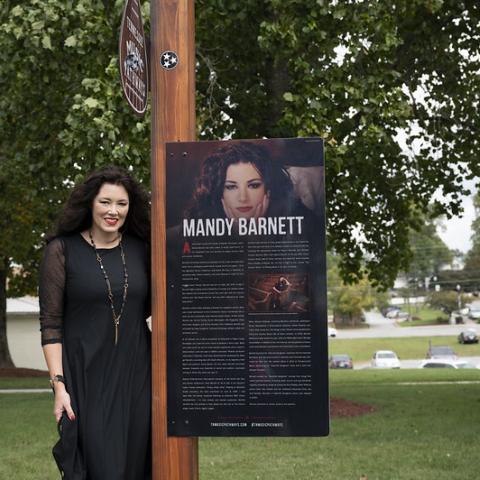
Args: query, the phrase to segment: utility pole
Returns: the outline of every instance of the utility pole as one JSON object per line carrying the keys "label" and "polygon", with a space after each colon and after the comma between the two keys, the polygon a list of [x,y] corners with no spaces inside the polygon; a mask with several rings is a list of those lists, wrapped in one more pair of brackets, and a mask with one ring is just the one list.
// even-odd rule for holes
{"label": "utility pole", "polygon": [[166,389],[167,378],[166,363],[166,291],[165,224],[165,142],[195,140],[195,77],[194,0],[151,0],[151,53],[150,57],[151,73],[152,119],[152,275],[153,279],[152,288],[152,386],[153,390],[152,405],[153,437],[153,480],[198,480],[198,459],[197,438],[168,437],[166,411],[167,400]]}

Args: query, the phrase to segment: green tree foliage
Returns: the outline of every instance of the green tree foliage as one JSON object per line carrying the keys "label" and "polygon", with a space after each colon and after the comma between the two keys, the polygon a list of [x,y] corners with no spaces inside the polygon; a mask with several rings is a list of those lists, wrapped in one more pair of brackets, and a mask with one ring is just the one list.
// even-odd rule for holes
{"label": "green tree foliage", "polygon": [[463,268],[459,270],[442,270],[437,276],[438,282],[442,289],[456,290],[459,285],[462,291],[473,292],[478,292],[480,289],[480,195],[477,193],[474,197],[475,218],[472,223],[472,245],[470,249],[465,255],[465,260]]}
{"label": "green tree foliage", "polygon": [[450,291],[446,291],[434,292],[430,293],[427,300],[430,306],[433,308],[441,310],[449,314],[461,308],[465,305],[465,297],[457,292],[449,290]]}
{"label": "green tree foliage", "polygon": [[452,290],[456,291],[459,285],[462,291],[471,291],[470,281],[468,277],[466,272],[462,269],[463,270],[443,270],[436,275],[431,283],[432,286],[437,284],[442,290]]}
{"label": "green tree foliage", "polygon": [[0,367],[11,366],[11,361],[5,339],[6,331],[6,284],[9,276],[9,292],[11,296],[28,292],[33,292],[36,284],[36,271],[39,259],[40,236],[49,227],[52,220],[51,210],[50,206],[54,204],[55,192],[51,192],[46,195],[36,177],[30,173],[28,169],[24,171],[22,165],[16,163],[13,157],[2,157],[1,161],[0,176],[0,289]]}
{"label": "green tree foliage", "polygon": [[380,291],[373,287],[366,277],[353,284],[347,284],[342,280],[339,269],[340,258],[330,253],[327,256],[327,269],[328,299],[329,309],[333,312],[334,322],[338,324],[358,325],[362,320],[364,311],[369,310],[374,307],[382,308],[388,304],[388,293]]}
{"label": "green tree foliage", "polygon": [[[149,182],[149,115],[141,121],[130,112],[122,96],[118,71],[117,44],[123,1],[67,0],[6,0],[0,3],[0,212],[0,359],[0,366],[11,364],[6,344],[5,325],[5,289],[8,276],[10,296],[35,292],[39,259],[43,235],[49,229],[72,184],[93,168],[110,163],[133,168],[137,176],[145,182]],[[145,14],[150,6],[144,3]]]}
{"label": "green tree foliage", "polygon": [[359,324],[362,320],[364,310],[369,310],[375,306],[375,300],[371,285],[365,277],[354,284],[345,284],[342,282],[330,290],[329,301],[329,307],[332,309],[335,323],[343,323],[351,325]]}
{"label": "green tree foliage", "polygon": [[407,279],[412,281],[417,284],[424,281],[426,277],[431,277],[438,274],[441,268],[451,263],[453,259],[453,254],[437,233],[435,222],[427,220],[416,230],[411,230],[409,240],[411,247],[412,254],[407,273]]}
{"label": "green tree foliage", "polygon": [[[196,0],[198,69],[197,100],[199,138],[305,136],[320,135],[327,140],[328,247],[342,256],[338,267],[345,281],[354,281],[365,274],[374,282],[390,285],[409,255],[408,234],[439,187],[444,195],[434,205],[434,214],[458,214],[462,177],[480,173],[477,155],[479,24],[480,8],[476,0],[386,0],[382,1],[276,0],[229,2],[222,0]],[[132,114],[122,97],[117,66],[117,43],[123,0],[3,0],[0,4],[0,161],[17,170],[15,182],[29,192],[36,218],[43,214],[46,222],[12,241],[0,254],[9,271],[15,262],[34,271],[19,252],[38,247],[42,232],[74,180],[95,167],[111,162],[132,167],[139,178],[149,182],[149,111],[142,121]],[[407,133],[409,147],[416,141],[417,153],[403,153],[394,137],[401,128]],[[16,196],[11,196],[0,205],[7,211],[15,211]],[[147,33],[149,2],[142,3]]]}
{"label": "green tree foliage", "polygon": [[[433,213],[450,216],[459,213],[462,176],[479,173],[476,133],[478,129],[477,99],[479,88],[479,35],[480,6],[477,1],[439,0],[390,0],[374,1],[284,0],[228,2],[220,0],[198,0],[196,4],[199,61],[198,84],[199,130],[201,138],[221,137],[227,133],[235,137],[322,136],[327,140],[326,154],[329,246],[341,255],[340,267],[345,280],[355,280],[361,271],[367,272],[370,280],[391,284],[399,270],[406,268],[409,254],[408,238],[411,227],[416,228],[418,215],[426,212],[435,190],[440,189],[444,195],[433,203]],[[394,138],[400,128],[412,135],[406,142],[419,148],[416,154],[404,154]]]}
{"label": "green tree foliage", "polygon": [[474,291],[480,291],[480,195],[477,193],[474,198],[475,218],[472,224],[472,247],[467,253],[463,271],[467,286]]}

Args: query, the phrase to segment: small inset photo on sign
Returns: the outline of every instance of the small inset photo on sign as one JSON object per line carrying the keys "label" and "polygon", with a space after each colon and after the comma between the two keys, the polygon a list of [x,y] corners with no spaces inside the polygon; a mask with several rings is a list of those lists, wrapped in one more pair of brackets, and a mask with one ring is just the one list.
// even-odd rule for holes
{"label": "small inset photo on sign", "polygon": [[291,273],[274,272],[270,273],[249,273],[248,278],[248,311],[252,313],[257,312],[280,313],[302,313],[310,310],[310,304],[308,282],[308,275],[304,273]]}

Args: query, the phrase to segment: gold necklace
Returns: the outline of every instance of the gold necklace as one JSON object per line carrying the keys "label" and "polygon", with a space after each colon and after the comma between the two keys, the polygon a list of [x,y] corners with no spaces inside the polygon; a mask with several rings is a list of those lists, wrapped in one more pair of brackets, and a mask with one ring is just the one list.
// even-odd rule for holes
{"label": "gold necklace", "polygon": [[93,239],[92,233],[90,230],[89,233],[90,241],[95,253],[97,261],[98,261],[106,283],[108,292],[108,297],[112,313],[115,330],[115,345],[117,345],[118,339],[118,334],[119,326],[126,302],[128,287],[128,275],[124,251],[122,241],[122,237],[120,236],[119,246],[121,255],[124,274],[124,281],[122,305],[119,314],[116,313],[114,303],[113,294],[110,281],[102,260]]}

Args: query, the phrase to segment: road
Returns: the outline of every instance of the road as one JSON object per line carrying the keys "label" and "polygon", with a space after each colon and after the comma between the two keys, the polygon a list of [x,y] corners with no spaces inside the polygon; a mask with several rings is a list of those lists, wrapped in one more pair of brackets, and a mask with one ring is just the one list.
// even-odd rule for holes
{"label": "road", "polygon": [[[368,338],[416,337],[453,336],[457,336],[459,333],[467,328],[473,328],[480,334],[480,325],[470,320],[466,320],[466,323],[462,325],[440,325],[417,327],[402,327],[394,320],[383,317],[379,312],[373,311],[369,312],[365,312],[366,318],[366,322],[370,328],[337,330],[337,338],[343,339]],[[401,359],[402,368],[417,368],[423,359]],[[470,362],[480,367],[480,357],[462,357],[462,359]],[[370,362],[357,362],[354,367],[356,369],[370,368]],[[476,301],[474,307],[480,309],[480,302]]]}
{"label": "road", "polygon": [[409,327],[402,327],[397,324],[395,320],[383,317],[378,311],[365,312],[366,318],[366,322],[370,328],[352,329],[344,329],[338,330],[338,338],[352,339],[355,338],[378,338],[426,336],[426,337],[435,336],[457,336],[463,330],[468,327],[474,328],[480,333],[480,326],[472,321],[468,320],[466,324],[462,325],[442,325]]}
{"label": "road", "polygon": [[[401,369],[413,369],[418,368],[421,362],[426,359],[401,359]],[[461,356],[460,360],[465,361],[471,363],[479,368],[480,368],[480,357],[478,356],[467,357]],[[371,364],[368,360],[363,362],[355,362],[354,369],[362,369],[371,368]]]}

